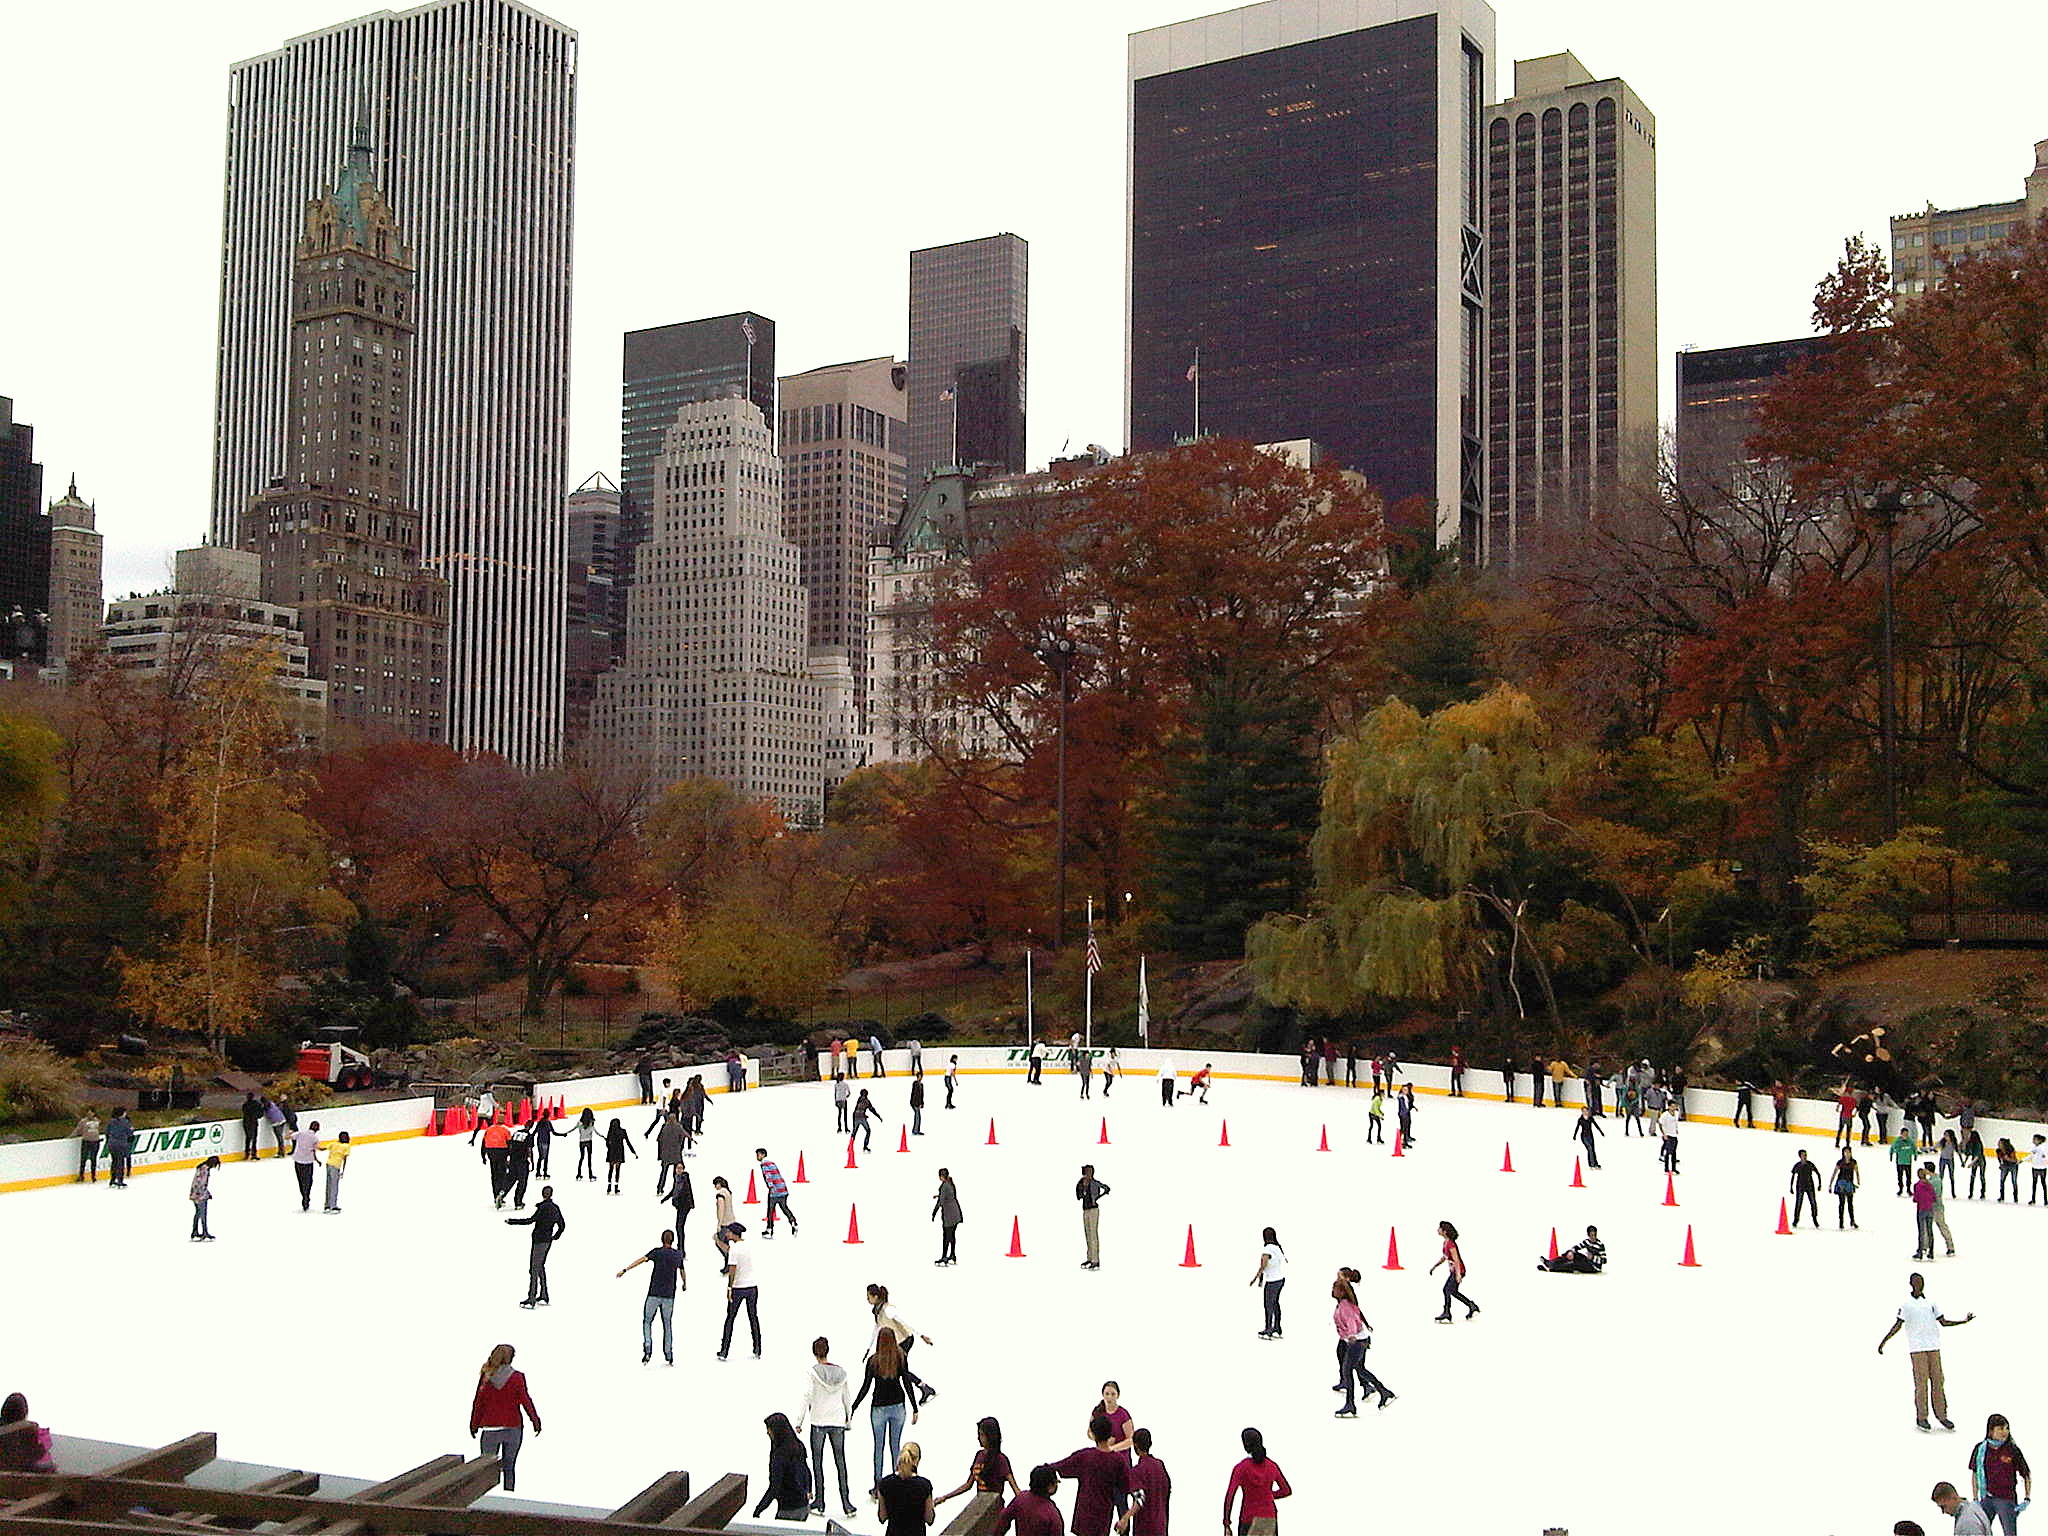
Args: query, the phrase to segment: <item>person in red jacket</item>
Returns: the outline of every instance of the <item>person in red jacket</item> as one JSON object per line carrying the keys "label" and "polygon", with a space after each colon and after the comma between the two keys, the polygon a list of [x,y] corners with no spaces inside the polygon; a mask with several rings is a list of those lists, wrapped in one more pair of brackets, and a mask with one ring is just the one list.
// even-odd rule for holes
{"label": "person in red jacket", "polygon": [[1042,1464],[1033,1468],[1029,1477],[1028,1491],[1018,1495],[1004,1508],[996,1528],[996,1536],[1004,1536],[1013,1531],[1019,1536],[1065,1536],[1065,1521],[1053,1498],[1058,1489],[1058,1476],[1052,1465]]}
{"label": "person in red jacket", "polygon": [[1077,1488],[1070,1527],[1074,1536],[1107,1536],[1115,1506],[1128,1492],[1128,1469],[1124,1454],[1107,1449],[1116,1432],[1109,1418],[1098,1414],[1091,1419],[1088,1430],[1092,1444],[1051,1465],[1052,1472],[1075,1481]]}
{"label": "person in red jacket", "polygon": [[470,1418],[470,1432],[480,1436],[480,1448],[485,1454],[495,1450],[499,1454],[501,1485],[509,1492],[516,1487],[516,1463],[524,1433],[522,1413],[529,1419],[537,1436],[543,1427],[528,1390],[525,1375],[511,1366],[516,1352],[510,1344],[500,1344],[491,1351],[480,1371]]}
{"label": "person in red jacket", "polygon": [[1171,1478],[1163,1462],[1153,1454],[1151,1431],[1142,1427],[1132,1431],[1131,1440],[1138,1457],[1130,1470],[1131,1507],[1117,1525],[1118,1536],[1168,1536]]}
{"label": "person in red jacket", "polygon": [[1223,1507],[1223,1525],[1226,1533],[1232,1530],[1231,1517],[1233,1500],[1241,1496],[1236,1527],[1237,1536],[1278,1536],[1277,1500],[1291,1496],[1292,1489],[1278,1465],[1267,1455],[1262,1436],[1257,1429],[1249,1427],[1242,1431],[1241,1442],[1247,1454],[1233,1469],[1226,1491]]}

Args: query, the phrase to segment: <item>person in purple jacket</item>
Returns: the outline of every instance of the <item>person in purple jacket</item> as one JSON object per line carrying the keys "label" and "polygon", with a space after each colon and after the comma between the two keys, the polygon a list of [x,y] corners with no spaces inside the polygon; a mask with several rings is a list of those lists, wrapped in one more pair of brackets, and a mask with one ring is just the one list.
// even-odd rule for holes
{"label": "person in purple jacket", "polygon": [[1107,1448],[1115,1433],[1108,1418],[1097,1414],[1087,1426],[1091,1444],[1050,1465],[1055,1474],[1075,1481],[1076,1491],[1070,1526],[1073,1536],[1108,1536],[1115,1506],[1128,1492],[1128,1470],[1124,1456]]}

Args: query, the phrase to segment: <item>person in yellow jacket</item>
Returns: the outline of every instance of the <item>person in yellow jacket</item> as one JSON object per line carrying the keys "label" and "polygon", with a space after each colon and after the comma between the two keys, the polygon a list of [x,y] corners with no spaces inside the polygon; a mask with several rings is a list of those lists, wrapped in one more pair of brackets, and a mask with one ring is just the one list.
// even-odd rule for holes
{"label": "person in yellow jacket", "polygon": [[338,1196],[347,1161],[353,1150],[349,1132],[341,1131],[336,1140],[323,1146],[326,1170],[323,1213],[339,1213]]}
{"label": "person in yellow jacket", "polygon": [[1548,1074],[1551,1080],[1554,1105],[1564,1107],[1565,1102],[1563,1092],[1564,1085],[1573,1075],[1572,1069],[1567,1061],[1562,1056],[1552,1059],[1548,1066]]}

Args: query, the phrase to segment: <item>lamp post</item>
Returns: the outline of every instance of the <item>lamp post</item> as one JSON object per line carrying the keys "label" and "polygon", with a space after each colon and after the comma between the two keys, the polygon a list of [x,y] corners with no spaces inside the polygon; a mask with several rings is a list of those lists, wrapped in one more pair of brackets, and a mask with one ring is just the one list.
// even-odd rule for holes
{"label": "lamp post", "polygon": [[1897,483],[1884,483],[1876,490],[1871,509],[1881,528],[1881,672],[1880,727],[1886,838],[1895,838],[1899,830],[1895,682],[1895,626],[1894,543],[1896,522],[1904,503]]}
{"label": "lamp post", "polygon": [[1067,818],[1066,801],[1066,740],[1070,674],[1080,647],[1070,637],[1049,635],[1034,653],[1055,675],[1058,681],[1059,697],[1056,756],[1056,880],[1054,925],[1052,947],[1056,952],[1063,948],[1066,901]]}

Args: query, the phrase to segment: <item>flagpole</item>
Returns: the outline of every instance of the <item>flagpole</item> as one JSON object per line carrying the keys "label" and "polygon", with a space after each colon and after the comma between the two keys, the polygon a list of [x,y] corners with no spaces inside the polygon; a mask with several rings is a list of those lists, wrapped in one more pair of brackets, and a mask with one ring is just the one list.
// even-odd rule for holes
{"label": "flagpole", "polygon": [[951,394],[949,461],[949,467],[958,467],[958,389],[957,382]]}
{"label": "flagpole", "polygon": [[[1092,1053],[1092,981],[1094,970],[1092,965],[1084,965],[1084,1026],[1086,1033],[1084,1044]],[[1090,949],[1092,954],[1094,942],[1092,931],[1092,894],[1087,901],[1087,919]]]}
{"label": "flagpole", "polygon": [[1034,998],[1032,959],[1032,949],[1027,945],[1026,955],[1027,1011],[1027,1048],[1035,1041]]}
{"label": "flagpole", "polygon": [[1146,957],[1141,954],[1138,993],[1138,1022],[1141,1046],[1149,1045],[1149,1002],[1146,981]]}
{"label": "flagpole", "polygon": [[1194,351],[1193,376],[1193,437],[1198,442],[1201,437],[1200,414],[1201,394],[1200,349],[1198,344]]}

